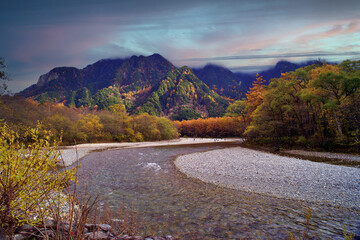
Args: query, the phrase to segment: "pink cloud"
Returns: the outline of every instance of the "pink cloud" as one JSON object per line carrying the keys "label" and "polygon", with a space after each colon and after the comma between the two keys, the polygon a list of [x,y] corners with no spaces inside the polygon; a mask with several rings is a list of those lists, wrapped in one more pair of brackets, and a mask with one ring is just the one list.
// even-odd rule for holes
{"label": "pink cloud", "polygon": [[[309,25],[299,31],[300,35],[301,36],[297,37],[295,41],[299,43],[306,43],[311,42],[315,40],[327,39],[340,36],[349,35],[360,32],[359,22],[360,20],[356,19],[354,19],[349,21],[344,21],[325,23],[319,24]],[[314,32],[315,30],[315,33],[309,33],[307,35],[306,32]],[[301,35],[302,31],[306,34]],[[322,29],[326,28],[329,30],[324,30]]]}

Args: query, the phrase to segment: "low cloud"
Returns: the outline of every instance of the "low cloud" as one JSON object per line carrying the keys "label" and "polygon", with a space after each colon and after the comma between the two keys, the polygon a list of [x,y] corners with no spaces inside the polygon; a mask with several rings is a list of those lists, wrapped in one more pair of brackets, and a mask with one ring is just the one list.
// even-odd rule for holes
{"label": "low cloud", "polygon": [[360,52],[358,51],[346,52],[339,53],[335,52],[315,51],[317,52],[303,52],[305,53],[297,52],[292,53],[276,54],[269,54],[249,55],[227,56],[214,57],[196,58],[191,58],[185,59],[183,60],[190,61],[217,61],[222,60],[220,61],[233,60],[241,60],[262,59],[268,59],[275,58],[273,59],[292,58],[297,58],[310,57],[314,58],[321,57],[329,57],[350,56],[360,56]]}

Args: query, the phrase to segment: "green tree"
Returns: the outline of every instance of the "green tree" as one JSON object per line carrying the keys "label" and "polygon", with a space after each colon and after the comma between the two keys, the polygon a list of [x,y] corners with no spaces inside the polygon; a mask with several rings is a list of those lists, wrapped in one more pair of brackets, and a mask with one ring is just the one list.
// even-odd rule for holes
{"label": "green tree", "polygon": [[172,119],[179,121],[186,120],[197,119],[201,117],[201,114],[197,112],[196,111],[196,110],[191,108],[185,107],[181,107],[172,117]]}
{"label": "green tree", "polygon": [[68,182],[73,179],[75,169],[62,171],[57,171],[57,165],[59,154],[56,148],[56,141],[54,146],[51,146],[50,137],[50,133],[43,129],[40,124],[35,128],[30,128],[21,136],[13,131],[5,124],[1,124],[0,129],[0,223],[6,234],[13,235],[16,228],[25,223],[32,224],[39,222],[40,218],[34,218],[34,216],[44,216],[44,210],[50,195],[57,192],[61,192]]}
{"label": "green tree", "polygon": [[251,116],[252,118],[251,124],[246,128],[245,135],[250,138],[267,138],[274,142],[274,140],[288,139],[296,140],[293,142],[302,142],[310,140],[322,147],[328,147],[335,144],[358,144],[360,137],[359,104],[360,106],[360,71],[358,67],[358,63],[353,63],[348,61],[343,64],[337,65],[324,64],[320,66],[314,65],[299,69],[294,72],[283,73],[281,78],[271,80],[269,86],[262,91],[262,102],[254,111]]}
{"label": "green tree", "polygon": [[157,117],[157,128],[159,129],[161,137],[162,140],[169,139],[173,139],[178,137],[178,132],[173,122],[168,119],[163,117],[159,117],[158,119]]}
{"label": "green tree", "polygon": [[226,109],[226,113],[225,116],[234,117],[242,117],[244,122],[245,122],[247,112],[246,109],[246,105],[245,101],[241,100],[237,100]]}
{"label": "green tree", "polygon": [[122,102],[121,96],[117,88],[109,87],[110,88],[105,88],[98,90],[93,98],[94,100],[94,105],[98,106],[99,109],[109,109],[110,106],[117,104],[122,104],[123,100]]}
{"label": "green tree", "polygon": [[76,92],[75,99],[76,108],[77,107],[82,107],[80,106],[87,107],[91,107],[93,102],[93,99],[91,98],[91,94],[88,88],[84,87],[82,88]]}
{"label": "green tree", "polygon": [[344,123],[346,120],[344,117],[344,104],[356,96],[360,88],[360,71],[353,67],[351,71],[350,66],[352,66],[351,62],[347,62],[344,72],[340,65],[335,65],[335,66],[326,64],[316,69],[312,70],[312,78],[310,79],[309,86],[313,93],[308,96],[318,107],[322,116],[331,132],[335,132],[337,137],[342,141],[347,134],[344,130]]}

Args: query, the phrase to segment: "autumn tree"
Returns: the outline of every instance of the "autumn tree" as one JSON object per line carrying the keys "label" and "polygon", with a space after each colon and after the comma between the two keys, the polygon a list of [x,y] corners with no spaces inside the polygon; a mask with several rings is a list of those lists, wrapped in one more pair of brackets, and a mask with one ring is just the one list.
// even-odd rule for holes
{"label": "autumn tree", "polygon": [[224,117],[220,118],[195,119],[190,120],[176,121],[175,123],[178,128],[181,135],[189,137],[238,137],[242,136],[242,134],[245,128],[245,124],[240,117]]}
{"label": "autumn tree", "polygon": [[79,135],[78,136],[82,142],[83,141],[88,142],[93,141],[97,142],[96,141],[100,140],[103,135],[103,130],[104,126],[103,125],[100,121],[100,117],[96,115],[92,114],[86,114],[88,115],[84,115],[81,119],[79,119],[77,123],[77,127],[79,131]]}
{"label": "autumn tree", "polygon": [[256,76],[256,80],[254,81],[252,86],[248,92],[247,91],[246,98],[247,98],[245,104],[246,104],[247,116],[250,117],[251,117],[251,115],[255,110],[258,106],[260,106],[263,100],[264,91],[265,87],[265,81],[262,76],[261,77],[258,73]]}
{"label": "autumn tree", "polygon": [[157,127],[157,122],[155,117],[151,116],[147,113],[143,113],[134,117],[133,121],[134,127],[135,132],[137,132],[141,133],[144,138],[144,140],[149,141],[160,140],[161,138],[161,134],[158,128]]}

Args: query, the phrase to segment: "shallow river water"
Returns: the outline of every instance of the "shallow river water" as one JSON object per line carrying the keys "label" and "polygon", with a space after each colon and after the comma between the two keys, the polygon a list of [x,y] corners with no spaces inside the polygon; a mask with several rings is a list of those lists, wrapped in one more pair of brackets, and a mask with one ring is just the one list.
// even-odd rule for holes
{"label": "shallow river water", "polygon": [[323,239],[343,239],[344,223],[347,231],[360,234],[360,208],[345,208],[330,206],[325,204],[278,198],[266,195],[224,188],[187,177],[177,170],[173,162],[178,155],[236,146],[231,144],[215,143],[204,145],[174,146],[112,150],[92,153],[82,159],[79,172],[83,181],[88,181],[89,190],[94,194],[99,194],[103,202],[115,207],[122,204],[129,208],[132,207],[137,211],[143,226],[139,234],[146,235],[172,235],[181,239],[237,239],[241,238],[256,239],[287,239],[290,232],[294,235],[300,237],[303,233],[305,220],[304,216],[308,207],[312,209],[312,216],[310,224],[310,234],[316,234]]}

